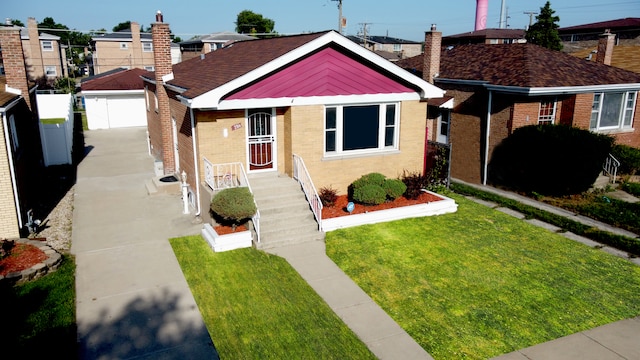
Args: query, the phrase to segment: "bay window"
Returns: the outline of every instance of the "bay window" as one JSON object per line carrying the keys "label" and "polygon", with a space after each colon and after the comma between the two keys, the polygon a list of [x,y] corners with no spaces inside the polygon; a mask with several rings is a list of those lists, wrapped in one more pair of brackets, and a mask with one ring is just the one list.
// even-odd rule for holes
{"label": "bay window", "polygon": [[345,105],[326,107],[324,128],[325,136],[325,155],[329,156],[336,155],[366,153],[378,151],[393,150],[398,149],[398,106],[394,103],[388,104],[352,105]]}
{"label": "bay window", "polygon": [[608,130],[631,129],[632,125],[636,100],[636,92],[609,92],[605,93],[595,93],[591,111],[590,130]]}

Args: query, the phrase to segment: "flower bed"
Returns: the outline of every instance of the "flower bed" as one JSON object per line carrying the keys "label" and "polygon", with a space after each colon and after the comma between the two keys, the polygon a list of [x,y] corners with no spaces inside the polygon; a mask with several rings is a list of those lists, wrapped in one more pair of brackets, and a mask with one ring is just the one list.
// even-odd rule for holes
{"label": "flower bed", "polygon": [[209,244],[215,252],[219,252],[232,250],[241,248],[252,247],[252,232],[248,230],[243,225],[244,231],[239,226],[235,232],[231,232],[224,234],[220,234],[209,224],[204,224],[201,234]]}
{"label": "flower bed", "polygon": [[407,218],[438,215],[457,211],[457,204],[450,198],[425,190],[423,194],[416,200],[409,200],[403,197],[397,199],[380,205],[370,206],[366,206],[359,204],[355,204],[355,208],[351,214],[345,209],[348,202],[347,196],[339,196],[334,206],[324,207],[322,215],[322,231],[328,231],[343,228],[396,220]]}

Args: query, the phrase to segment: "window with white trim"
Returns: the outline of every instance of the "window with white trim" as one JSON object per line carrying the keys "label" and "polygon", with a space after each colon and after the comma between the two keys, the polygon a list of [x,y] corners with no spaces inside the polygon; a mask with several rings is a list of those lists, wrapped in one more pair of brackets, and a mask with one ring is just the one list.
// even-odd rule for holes
{"label": "window with white trim", "polygon": [[51,41],[41,41],[42,52],[43,51],[48,51],[46,52],[53,51],[53,42]]}
{"label": "window with white trim", "polygon": [[144,70],[150,71],[154,71],[154,66],[144,66]]}
{"label": "window with white trim", "polygon": [[394,52],[398,52],[402,51],[402,44],[393,44],[393,50]]}
{"label": "window with white trim", "polygon": [[119,47],[121,50],[125,50],[128,49],[128,43],[126,42],[121,42],[119,46]]}
{"label": "window with white trim", "polygon": [[395,103],[381,104],[339,106],[325,107],[325,122],[324,126],[325,138],[325,156],[367,153],[398,149],[399,106]]}
{"label": "window with white trim", "polygon": [[553,124],[555,119],[556,113],[556,103],[557,105],[556,99],[551,99],[547,100],[544,100],[540,102],[539,114],[538,119],[538,124]]}
{"label": "window with white trim", "polygon": [[57,76],[57,71],[56,66],[45,66],[45,75],[48,77],[53,77]]}
{"label": "window with white trim", "polygon": [[596,131],[631,129],[633,124],[633,120],[637,94],[636,92],[608,92],[606,93],[596,93],[593,100],[590,123],[590,129]]}
{"label": "window with white trim", "polygon": [[150,42],[143,42],[142,45],[143,52],[152,52],[153,50],[153,44]]}

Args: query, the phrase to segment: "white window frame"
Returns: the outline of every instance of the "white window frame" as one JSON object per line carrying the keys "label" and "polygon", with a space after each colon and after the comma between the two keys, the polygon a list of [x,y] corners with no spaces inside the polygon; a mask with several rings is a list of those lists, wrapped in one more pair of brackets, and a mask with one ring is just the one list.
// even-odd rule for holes
{"label": "white window frame", "polygon": [[119,48],[122,50],[128,50],[129,46],[130,45],[126,42],[120,42],[119,44]]}
{"label": "white window frame", "polygon": [[[549,99],[540,101],[538,113],[538,124],[554,124],[555,122],[557,107],[557,98]],[[552,103],[553,105],[550,113],[545,115],[542,114],[544,104],[550,104]]]}
{"label": "white window frame", "polygon": [[45,76],[50,77],[56,77],[57,75],[57,70],[56,66],[44,66]]}
{"label": "white window frame", "polygon": [[41,44],[42,51],[48,52],[52,52],[54,50],[53,45],[53,41],[49,40],[43,40],[42,39]]}
{"label": "white window frame", "polygon": [[[633,128],[633,121],[635,114],[635,109],[638,95],[636,91],[630,91],[628,92],[623,92],[595,93],[592,105],[590,124],[590,130],[595,131],[605,131],[628,130]],[[607,94],[621,94],[623,95],[620,107],[620,113],[617,125],[613,126],[601,126],[600,124],[602,120],[602,110]]]}
{"label": "white window frame", "polygon": [[393,44],[393,50],[394,52],[398,52],[402,51],[402,44]]}
{"label": "white window frame", "polygon": [[[390,103],[352,104],[344,105],[326,106],[324,111],[323,128],[323,146],[324,156],[328,158],[349,155],[367,155],[399,150],[400,116],[400,104],[396,102]],[[366,106],[379,106],[378,117],[378,131],[377,147],[363,149],[345,150],[343,141],[344,135],[344,109],[352,107],[363,107]],[[336,121],[335,128],[327,128],[327,111],[330,109],[335,109],[336,117]],[[393,128],[392,144],[389,146],[385,146],[386,135],[386,131],[389,127]],[[387,126],[387,108],[394,105],[393,114],[393,124]],[[327,136],[334,136],[335,150],[327,151]]]}
{"label": "white window frame", "polygon": [[143,52],[153,52],[153,44],[150,42],[143,42],[142,44],[142,48]]}
{"label": "white window frame", "polygon": [[155,71],[155,67],[152,65],[150,66],[144,66],[144,70],[151,71]]}

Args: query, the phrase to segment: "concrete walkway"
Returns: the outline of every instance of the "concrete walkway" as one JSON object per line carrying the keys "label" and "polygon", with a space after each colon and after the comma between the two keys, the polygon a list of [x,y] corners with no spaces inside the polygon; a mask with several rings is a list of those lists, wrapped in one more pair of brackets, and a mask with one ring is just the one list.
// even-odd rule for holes
{"label": "concrete walkway", "polygon": [[419,345],[381,308],[326,255],[324,241],[311,242],[266,250],[268,252],[285,258],[292,266],[324,300],[330,307],[379,359],[434,359]]}
{"label": "concrete walkway", "polygon": [[168,241],[172,237],[199,233],[202,225],[191,224],[193,216],[183,215],[179,196],[150,196],[146,194],[145,181],[153,177],[153,162],[147,151],[146,128],[89,131],[85,132],[85,144],[91,150],[79,166],[75,190],[71,252],[76,256],[76,299],[79,351],[80,359],[119,359],[142,358],[165,359],[216,359],[217,355],[200,313]]}

